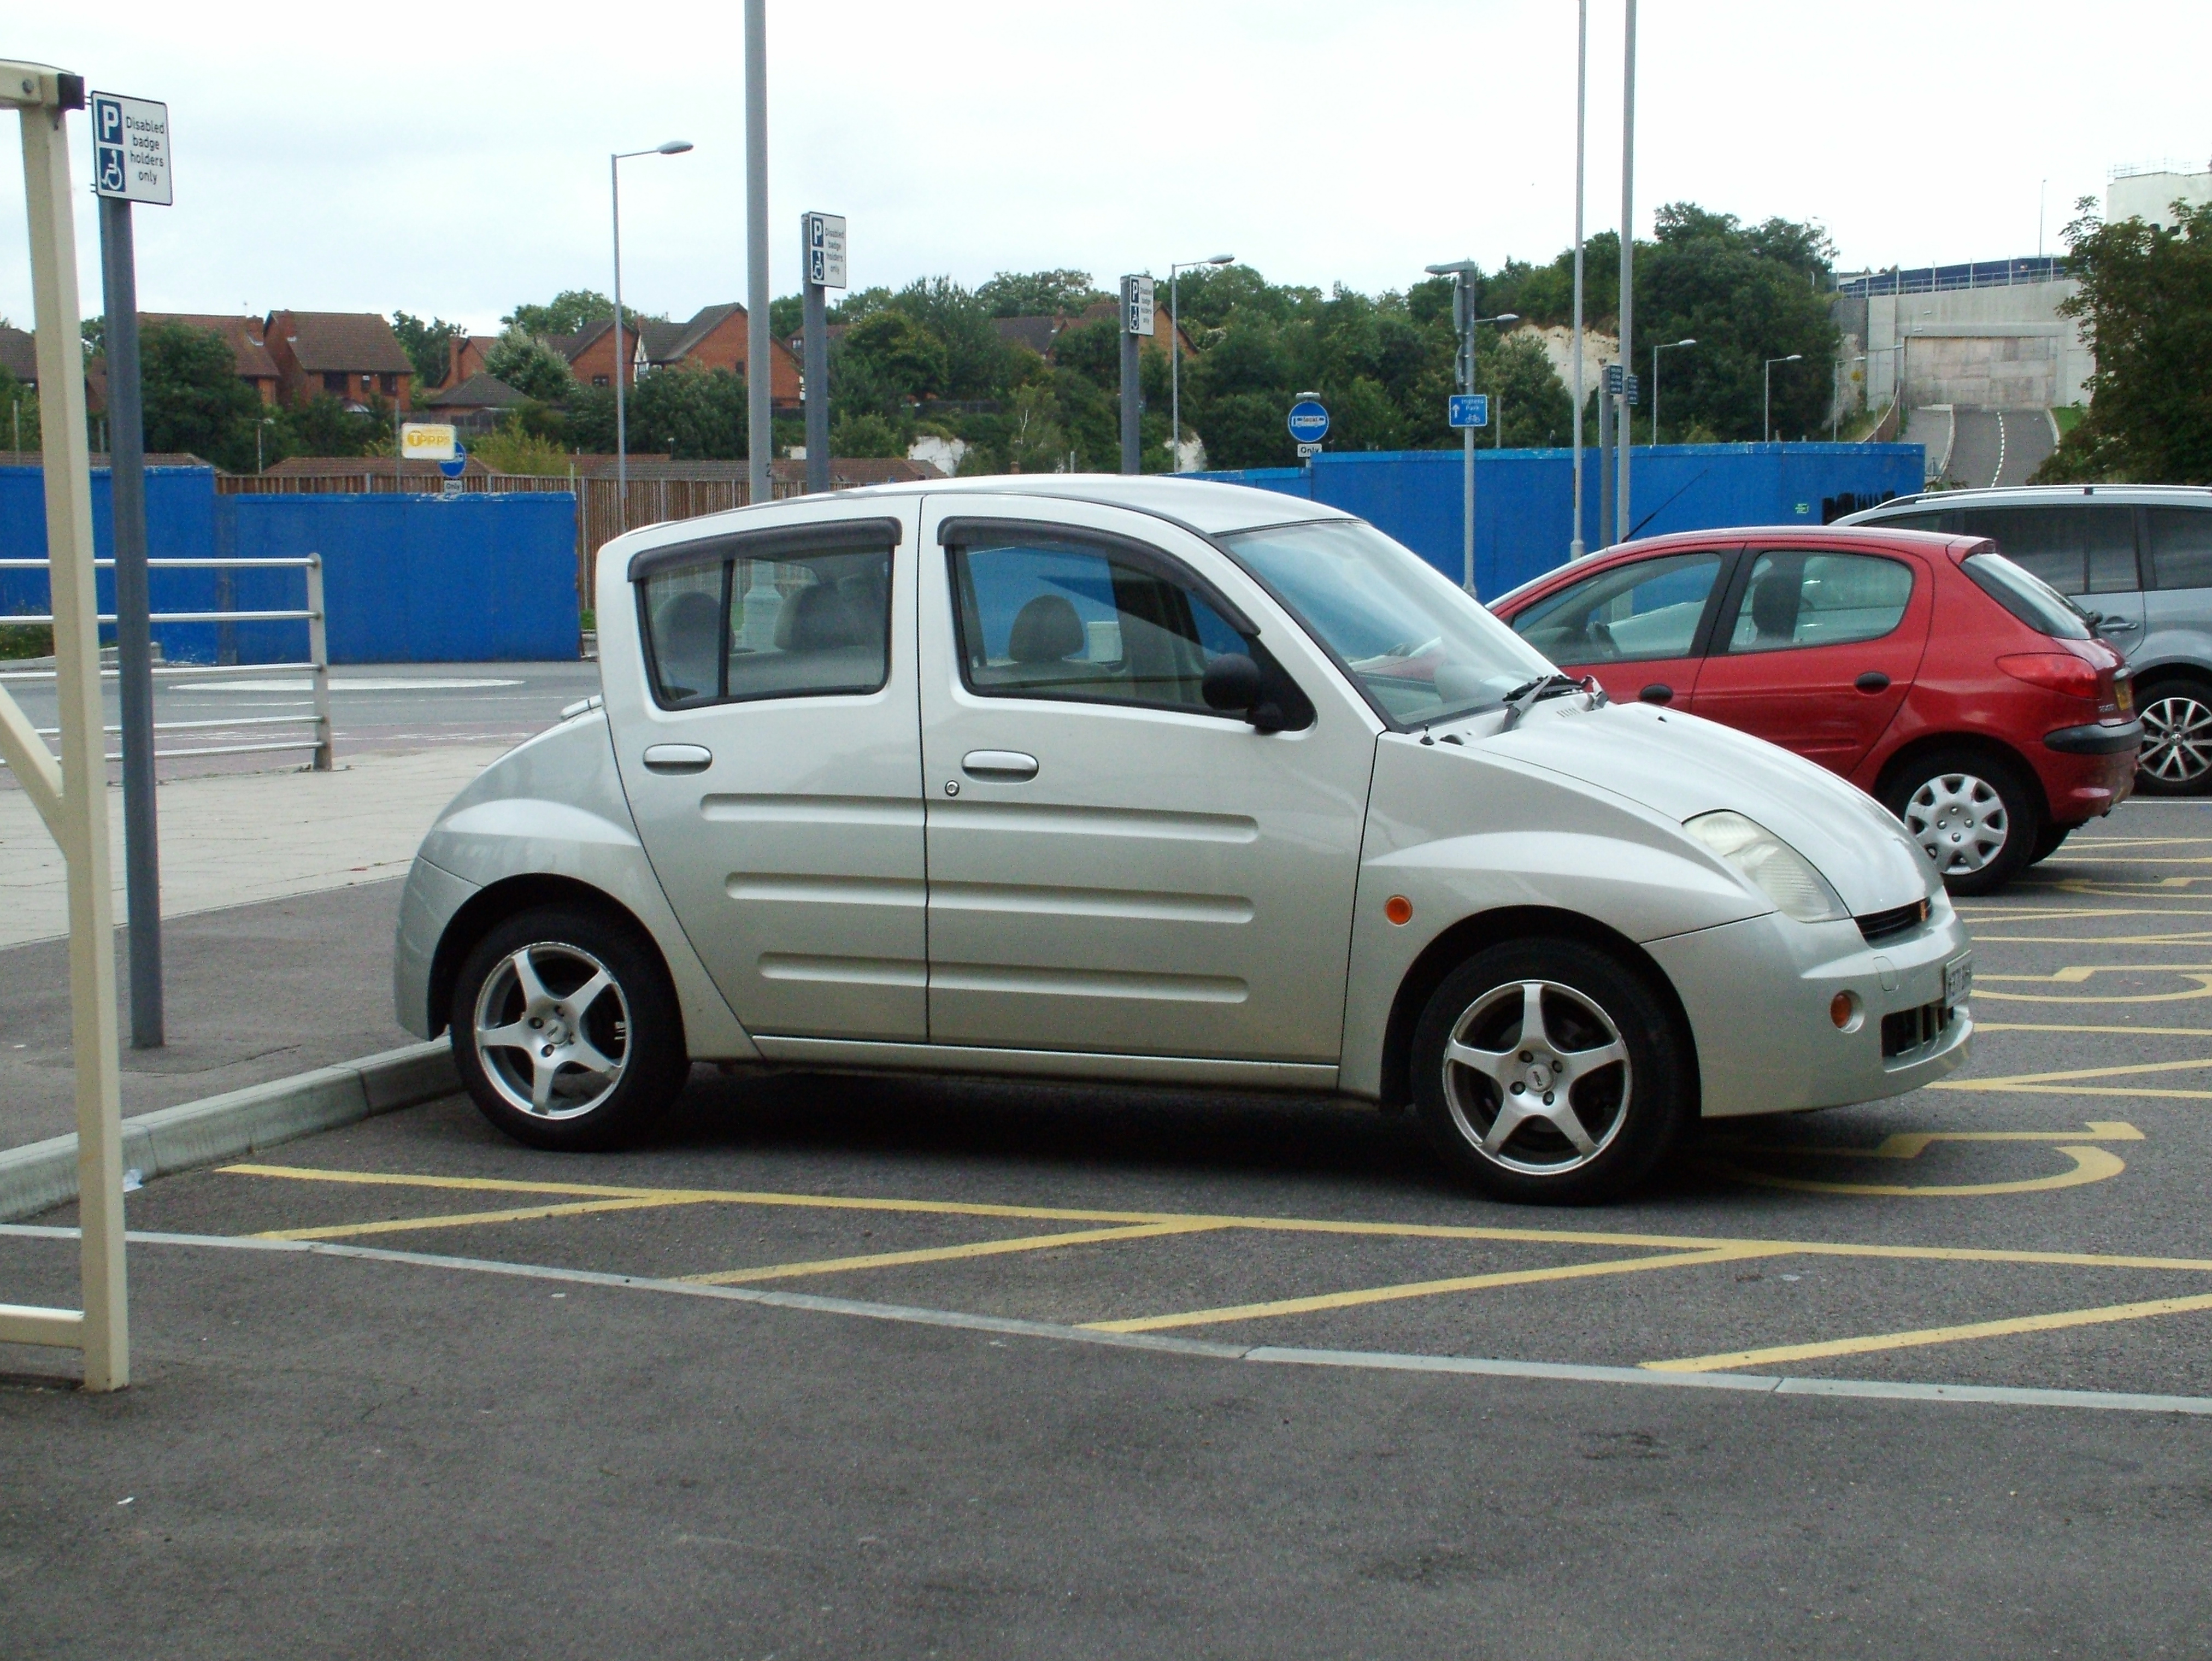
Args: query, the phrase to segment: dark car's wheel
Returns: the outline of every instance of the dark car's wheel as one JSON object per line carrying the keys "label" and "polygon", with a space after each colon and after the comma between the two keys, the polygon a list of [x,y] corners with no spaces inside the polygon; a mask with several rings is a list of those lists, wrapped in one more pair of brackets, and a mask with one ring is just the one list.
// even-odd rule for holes
{"label": "dark car's wheel", "polygon": [[2033,862],[2044,818],[2033,791],[2017,767],[1991,754],[1963,749],[1930,753],[1893,773],[1881,791],[1882,803],[1903,822],[1910,836],[1936,864],[1952,894],[1965,896],[1984,895],[2002,888]]}
{"label": "dark car's wheel", "polygon": [[633,926],[591,910],[550,906],[520,913],[496,924],[470,952],[457,977],[449,1014],[457,1070],[479,1108],[495,1126],[531,1146],[562,1151],[609,1147],[634,1137],[671,1104],[689,1075],[680,1016],[665,968]]}
{"label": "dark car's wheel", "polygon": [[2136,788],[2144,795],[2179,796],[2201,794],[2212,788],[2212,688],[2187,680],[2170,680],[2138,688],[2137,698],[2143,733]]}
{"label": "dark car's wheel", "polygon": [[1435,1146],[1455,1171],[1494,1197],[1524,1202],[1582,1203],[1612,1200],[1646,1179],[1696,1112],[1693,1065],[1674,1012],[1639,974],[1605,950],[1576,941],[1540,938],[1487,948],[1451,973],[1431,997],[1415,1032],[1412,1061],[1416,1104]]}

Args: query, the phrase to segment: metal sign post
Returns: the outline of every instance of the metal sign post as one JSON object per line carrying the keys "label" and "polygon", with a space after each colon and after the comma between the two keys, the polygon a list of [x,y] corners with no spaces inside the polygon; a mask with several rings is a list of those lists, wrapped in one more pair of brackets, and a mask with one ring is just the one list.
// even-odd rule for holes
{"label": "metal sign post", "polygon": [[59,765],[12,698],[0,688],[0,752],[64,853],[67,869],[71,1006],[78,1149],[82,1312],[0,1305],[0,1342],[79,1348],[87,1389],[103,1391],[126,1386],[130,1373],[112,925],[90,488],[65,111],[84,107],[82,78],[34,64],[0,63],[0,104],[20,111],[40,393],[43,477],[62,750]]}
{"label": "metal sign post", "polygon": [[[1489,400],[1487,395],[1469,392],[1448,396],[1448,425],[1462,432],[1463,459],[1463,588],[1471,595],[1475,594],[1475,429],[1489,425]],[[1472,378],[1471,332],[1468,379]]]}
{"label": "metal sign post", "polygon": [[143,470],[143,427],[132,216],[134,202],[173,204],[169,121],[166,104],[94,91],[90,96],[102,257],[125,852],[131,1042],[136,1049],[160,1048],[165,1041],[149,578]]}
{"label": "metal sign post", "polygon": [[804,258],[803,385],[805,423],[806,483],[810,494],[830,488],[829,371],[827,364],[826,289],[848,288],[847,221],[841,215],[809,212],[802,215],[801,233]]}
{"label": "metal sign post", "polygon": [[1132,275],[1121,278],[1121,473],[1132,476],[1141,471],[1139,421],[1141,398],[1139,372],[1140,340],[1152,336],[1155,325],[1155,280],[1149,276]]}

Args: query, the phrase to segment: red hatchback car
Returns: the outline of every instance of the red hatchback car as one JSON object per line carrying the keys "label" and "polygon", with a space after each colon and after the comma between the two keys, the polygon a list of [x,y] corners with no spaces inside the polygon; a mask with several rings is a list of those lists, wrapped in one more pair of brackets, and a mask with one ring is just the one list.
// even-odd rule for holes
{"label": "red hatchback car", "polygon": [[1540,577],[1494,602],[1494,611],[1570,674],[1595,676],[1612,698],[1667,704],[1770,740],[1847,777],[1894,812],[1960,894],[1990,893],[2055,850],[2074,827],[2116,807],[2130,791],[2141,737],[2123,660],[2057,591],[2001,555],[1986,538],[1837,526],[1711,530],[1629,543]]}

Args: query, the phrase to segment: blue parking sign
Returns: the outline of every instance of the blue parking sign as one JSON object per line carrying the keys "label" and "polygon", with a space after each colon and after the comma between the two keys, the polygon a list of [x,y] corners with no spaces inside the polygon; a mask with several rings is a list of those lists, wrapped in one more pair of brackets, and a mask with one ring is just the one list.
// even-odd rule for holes
{"label": "blue parking sign", "polygon": [[1448,421],[1452,429],[1478,428],[1488,426],[1488,397],[1485,394],[1451,394],[1448,398]]}

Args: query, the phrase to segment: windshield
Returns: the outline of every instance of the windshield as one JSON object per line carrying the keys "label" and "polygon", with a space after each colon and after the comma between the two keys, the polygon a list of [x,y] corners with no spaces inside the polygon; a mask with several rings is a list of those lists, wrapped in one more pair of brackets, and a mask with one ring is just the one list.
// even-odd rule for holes
{"label": "windshield", "polygon": [[2088,640],[2092,633],[2080,609],[2054,588],[2003,555],[1990,551],[1969,555],[1962,567],[1970,579],[1994,600],[2029,627],[2057,639]]}
{"label": "windshield", "polygon": [[1553,666],[1472,597],[1406,548],[1361,520],[1318,521],[1240,533],[1224,538],[1232,553],[1346,666],[1378,710],[1397,725],[1415,726],[1500,703],[1508,692],[1553,672]]}

